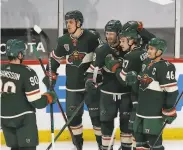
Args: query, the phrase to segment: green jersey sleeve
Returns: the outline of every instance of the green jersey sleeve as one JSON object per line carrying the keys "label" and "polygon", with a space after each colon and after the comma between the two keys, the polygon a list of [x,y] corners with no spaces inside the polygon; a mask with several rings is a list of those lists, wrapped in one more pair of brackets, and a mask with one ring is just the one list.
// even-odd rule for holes
{"label": "green jersey sleeve", "polygon": [[121,71],[118,70],[117,73],[118,75],[117,76],[118,80],[122,83],[126,81],[126,74],[131,71],[135,71],[135,72],[139,73],[141,69],[142,63],[146,58],[147,54],[147,52],[143,50],[135,50],[130,52],[126,54],[125,55],[125,56],[123,60],[123,63]]}
{"label": "green jersey sleeve", "polygon": [[88,31],[91,33],[89,43],[90,51],[93,52],[96,50],[96,49],[102,42],[100,38],[100,34],[98,32],[91,30]]}
{"label": "green jersey sleeve", "polygon": [[[64,60],[65,56],[67,55],[67,51],[66,50],[68,45],[66,44],[64,45],[63,43],[64,39],[64,37],[60,37],[59,39],[58,37],[56,48],[52,51],[50,55],[51,59],[51,67],[53,72],[55,73],[57,72],[57,68],[59,67],[62,60]],[[48,70],[48,66],[47,64],[46,70]],[[65,49],[64,47],[65,46]]]}
{"label": "green jersey sleeve", "polygon": [[105,58],[102,59],[103,61],[100,60],[101,55],[100,51],[100,47],[101,46],[97,47],[93,55],[93,60],[86,72],[87,76],[86,75],[86,80],[89,79],[93,79],[94,75],[94,69],[95,71],[96,67],[99,67],[97,72],[97,76],[96,79],[97,83],[101,83],[102,81],[102,68],[104,65]]}
{"label": "green jersey sleeve", "polygon": [[29,102],[32,102],[37,100],[41,98],[41,96],[39,86],[39,80],[37,75],[35,71],[29,67],[25,67],[28,69],[25,71],[24,78],[24,83],[25,93],[27,98]]}
{"label": "green jersey sleeve", "polygon": [[148,43],[151,39],[157,37],[155,35],[151,33],[147,30],[144,28],[140,31],[139,32],[139,33],[142,38],[143,42],[143,46],[145,46],[147,43],[148,45]]}
{"label": "green jersey sleeve", "polygon": [[59,39],[58,37],[56,48],[51,52],[53,53],[51,53],[53,58],[57,61],[59,62],[67,55],[67,51],[66,50],[68,45],[66,43],[64,46],[64,37],[60,37]]}
{"label": "green jersey sleeve", "polygon": [[[163,62],[165,63],[161,63],[161,64],[158,68],[157,74],[159,83],[161,88],[173,87],[176,89],[178,89],[174,87],[176,87],[177,83],[176,79],[175,78],[175,70],[176,72],[175,66],[167,61]],[[166,90],[167,92],[171,92],[175,90],[171,88]]]}
{"label": "green jersey sleeve", "polygon": [[38,108],[43,108],[47,106],[48,102],[47,103],[47,98],[44,96],[42,96],[40,91],[39,84],[39,79],[35,71],[32,69],[28,67],[25,67],[28,69],[25,71],[24,78],[24,84],[25,92],[27,99],[33,106],[33,107]]}
{"label": "green jersey sleeve", "polygon": [[163,64],[159,66],[157,73],[157,78],[161,88],[165,93],[166,91],[165,106],[167,108],[172,108],[174,105],[176,101],[178,94],[178,89],[177,82],[175,78],[175,70],[176,72],[175,66],[167,61],[164,61],[164,63],[161,63]]}

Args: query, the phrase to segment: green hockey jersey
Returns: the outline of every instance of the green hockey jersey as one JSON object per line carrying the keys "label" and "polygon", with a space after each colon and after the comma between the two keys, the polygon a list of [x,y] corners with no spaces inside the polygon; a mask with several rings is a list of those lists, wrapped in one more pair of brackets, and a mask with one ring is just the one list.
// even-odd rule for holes
{"label": "green hockey jersey", "polygon": [[139,79],[139,90],[138,101],[137,116],[144,118],[161,118],[162,116],[162,108],[168,109],[173,107],[176,101],[176,99],[178,95],[178,91],[177,82],[175,78],[175,66],[171,63],[163,59],[157,62],[148,59],[147,58],[142,65],[142,69],[138,77]]}
{"label": "green hockey jersey", "polygon": [[1,70],[0,74],[1,78],[0,80],[1,104],[1,118],[13,118],[29,113],[34,113],[35,111],[35,105],[42,103],[41,106],[42,108],[46,106],[47,102],[46,98],[40,101],[39,101],[41,97],[39,86],[39,80],[37,75],[34,70],[27,66],[19,64],[9,64],[1,66]]}
{"label": "green hockey jersey", "polygon": [[116,75],[120,83],[125,84],[126,84],[126,74],[131,71],[136,71],[138,73],[140,72],[143,61],[147,58],[147,52],[140,47],[137,47],[135,48],[131,51],[130,51],[124,55],[122,68],[117,69]]}
{"label": "green hockey jersey", "polygon": [[111,47],[106,43],[104,44],[99,46],[96,50],[94,61],[91,65],[87,72],[92,74],[92,76],[90,75],[91,78],[93,76],[93,72],[95,67],[99,67],[99,69],[98,74],[102,76],[102,82],[101,90],[106,91],[104,92],[119,93],[126,93],[130,91],[130,87],[126,86],[122,86],[117,79],[115,73],[112,72],[105,67],[105,58],[109,56],[113,57],[115,60],[116,58],[122,60],[125,54],[125,52],[117,50],[117,49]]}
{"label": "green hockey jersey", "polygon": [[[93,59],[93,55],[94,51],[99,44],[99,37],[97,33],[93,31],[88,30],[84,30],[82,34],[77,40],[71,37],[71,35],[67,34],[63,35],[62,37],[58,38],[58,43],[56,49],[52,51],[51,56],[51,67],[53,72],[57,72],[57,68],[60,66],[60,62],[64,59],[66,59],[66,87],[68,90],[79,91],[84,91],[85,85],[84,79],[85,77],[85,73]],[[48,67],[47,65],[47,69],[48,71]]]}

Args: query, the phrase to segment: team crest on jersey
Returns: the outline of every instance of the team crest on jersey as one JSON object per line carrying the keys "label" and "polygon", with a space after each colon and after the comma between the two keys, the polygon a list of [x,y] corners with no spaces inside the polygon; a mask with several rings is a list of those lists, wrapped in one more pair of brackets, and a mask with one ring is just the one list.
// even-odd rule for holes
{"label": "team crest on jersey", "polygon": [[70,44],[64,44],[64,47],[66,51],[69,51],[70,50],[69,45]]}
{"label": "team crest on jersey", "polygon": [[153,80],[153,79],[146,74],[144,74],[140,79],[140,87],[144,92],[146,90],[149,85]]}
{"label": "team crest on jersey", "polygon": [[86,54],[86,53],[75,51],[73,53],[69,55],[68,60],[67,58],[68,63],[74,65],[78,67],[82,64],[82,61]]}

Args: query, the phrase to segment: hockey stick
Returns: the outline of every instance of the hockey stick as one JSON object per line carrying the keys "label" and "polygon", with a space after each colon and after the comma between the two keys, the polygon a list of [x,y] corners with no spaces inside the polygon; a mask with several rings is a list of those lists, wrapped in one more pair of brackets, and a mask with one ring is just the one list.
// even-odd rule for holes
{"label": "hockey stick", "polygon": [[[34,29],[40,36],[40,38],[43,37],[46,41],[48,54],[48,58],[49,74],[49,85],[50,83],[49,88],[50,92],[53,88],[52,87],[52,77],[51,64],[51,60],[49,51],[50,49],[50,43],[49,39],[43,31],[42,33],[42,29],[38,26],[36,25],[35,24]],[[52,149],[54,150],[55,149],[54,138],[54,123],[53,108],[53,104],[50,104],[50,111],[51,127],[51,138],[53,147]]]}
{"label": "hockey stick", "polygon": [[[37,51],[36,47],[35,46],[34,44],[33,46],[33,50],[37,58],[38,59],[43,71],[46,77],[46,70],[44,66],[41,58],[38,52]],[[61,105],[58,99],[58,98],[57,96],[57,101],[56,99],[59,108],[61,112],[65,122],[67,122],[67,118]],[[70,133],[72,140],[76,147],[79,148],[75,138],[72,131],[70,127],[68,125],[68,129]],[[45,35],[47,34],[42,35],[47,37],[45,38],[49,38]],[[53,90],[54,92],[54,89]]]}
{"label": "hockey stick", "polygon": [[107,150],[110,150],[112,145],[113,145],[115,135],[116,131],[119,126],[119,113],[118,113],[116,118],[114,120],[114,127],[111,138],[109,143],[108,148]]}
{"label": "hockey stick", "polygon": [[[50,106],[50,112],[51,126],[51,132],[52,140],[53,148],[52,149],[54,150],[55,149],[54,138],[54,123],[53,108],[53,103],[51,103]],[[48,59],[49,73],[49,79],[50,82],[49,85],[50,83],[49,88],[50,91],[53,90],[52,83],[52,77],[51,64],[51,60],[49,52],[48,53]]]}
{"label": "hockey stick", "polygon": [[[82,107],[83,106],[85,101],[87,97],[80,103],[80,104],[77,108],[73,113],[71,117],[70,117],[66,123],[59,132],[56,136],[54,140],[56,141],[65,129],[71,122],[76,115]],[[49,150],[52,146],[52,142],[47,148],[46,150]]]}
{"label": "hockey stick", "polygon": [[[167,120],[165,120],[159,134],[156,140],[153,145],[150,149],[150,150],[154,150],[153,149],[161,136],[164,129],[167,123]],[[183,90],[182,92],[178,98],[178,99],[174,105],[173,109],[174,107],[175,109],[177,105],[181,99],[183,95]]]}

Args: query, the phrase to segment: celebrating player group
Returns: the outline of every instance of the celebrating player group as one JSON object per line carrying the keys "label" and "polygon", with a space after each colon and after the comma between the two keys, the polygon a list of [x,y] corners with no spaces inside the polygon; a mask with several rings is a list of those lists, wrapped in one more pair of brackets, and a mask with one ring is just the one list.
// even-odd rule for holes
{"label": "celebrating player group", "polygon": [[[84,20],[82,13],[78,10],[70,11],[65,14],[65,21],[68,32],[62,36],[58,38],[56,47],[50,54],[51,66],[46,65],[46,76],[42,79],[45,86],[49,89],[55,85],[59,72],[57,71],[62,61],[66,59],[66,115],[68,120],[71,118],[69,125],[72,134],[73,144],[76,150],[83,150],[83,127],[82,123],[83,105],[73,118],[73,113],[77,110],[78,106],[84,101],[88,108],[91,121],[99,150],[113,150],[115,136],[112,134],[115,126],[114,121],[119,113],[119,118],[120,137],[121,145],[119,149],[124,150],[164,150],[161,130],[165,122],[171,124],[177,117],[175,105],[178,94],[177,82],[175,78],[175,66],[162,58],[167,49],[167,44],[165,40],[161,39],[150,33],[143,27],[143,23],[138,21],[129,21],[123,25],[120,20],[109,20],[104,27],[104,32],[106,41],[102,41],[99,33],[94,30],[83,29],[82,27]],[[27,66],[22,64],[25,54],[25,42],[18,39],[9,39],[6,45],[6,54],[10,63],[1,66],[1,77],[0,81],[1,99],[1,125],[7,146],[14,150],[35,150],[38,143],[38,132],[36,120],[35,109],[40,109],[45,107],[49,104],[53,104],[57,101],[57,96],[55,92],[51,90],[43,94],[40,94],[39,83],[38,77],[34,70]],[[52,72],[51,77],[52,82],[50,86],[50,71]]]}

